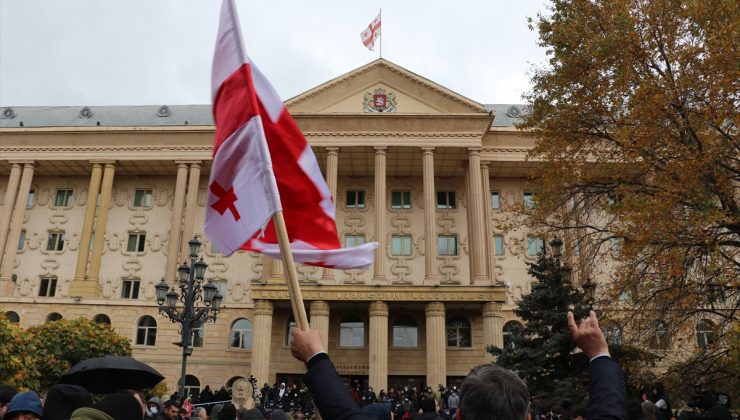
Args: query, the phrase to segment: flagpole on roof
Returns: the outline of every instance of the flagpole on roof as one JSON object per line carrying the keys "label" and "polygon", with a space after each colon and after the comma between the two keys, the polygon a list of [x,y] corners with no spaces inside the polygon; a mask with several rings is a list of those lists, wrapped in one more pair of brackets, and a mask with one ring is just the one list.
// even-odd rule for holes
{"label": "flagpole on roof", "polygon": [[[379,48],[380,58],[382,58],[382,28],[381,30],[380,42]],[[380,22],[382,22],[382,8],[379,9]]]}

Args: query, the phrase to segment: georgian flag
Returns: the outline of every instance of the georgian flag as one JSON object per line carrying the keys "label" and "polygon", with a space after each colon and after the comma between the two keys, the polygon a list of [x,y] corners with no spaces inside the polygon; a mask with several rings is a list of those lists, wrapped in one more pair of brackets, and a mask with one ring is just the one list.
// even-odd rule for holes
{"label": "georgian flag", "polygon": [[361,32],[361,38],[363,43],[369,50],[373,50],[376,39],[380,37],[381,31],[381,15],[380,13],[370,24],[366,29]]}
{"label": "georgian flag", "polygon": [[272,215],[282,209],[295,261],[324,267],[346,269],[366,268],[372,263],[376,242],[350,248],[341,248],[336,229],[334,204],[313,152],[273,87],[245,53],[234,0],[223,0],[212,71],[213,114],[216,128],[205,220],[205,231],[210,240],[226,257],[239,249],[256,251],[279,259],[280,253]]}

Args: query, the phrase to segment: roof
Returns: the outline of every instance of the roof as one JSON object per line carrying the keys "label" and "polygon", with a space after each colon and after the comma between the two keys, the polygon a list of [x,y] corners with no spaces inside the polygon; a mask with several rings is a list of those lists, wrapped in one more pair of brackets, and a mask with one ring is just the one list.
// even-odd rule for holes
{"label": "roof", "polygon": [[[39,106],[5,107],[0,110],[0,128],[35,127],[146,127],[169,126],[185,126],[189,125],[204,126],[213,125],[211,106],[207,104],[198,104],[194,105],[152,105],[130,106]],[[520,104],[487,104],[484,108],[495,113],[493,127],[512,127],[526,111],[526,105]]]}

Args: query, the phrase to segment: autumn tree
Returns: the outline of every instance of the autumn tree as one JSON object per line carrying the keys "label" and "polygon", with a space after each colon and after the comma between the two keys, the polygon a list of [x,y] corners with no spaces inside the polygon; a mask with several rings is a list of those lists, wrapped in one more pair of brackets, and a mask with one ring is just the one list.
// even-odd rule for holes
{"label": "autumn tree", "polygon": [[0,383],[6,383],[24,389],[38,389],[41,377],[35,358],[35,348],[31,341],[31,335],[16,324],[9,322],[5,316],[4,312],[0,311]]}
{"label": "autumn tree", "polygon": [[[539,31],[539,44],[547,50],[549,61],[534,73],[528,113],[520,127],[537,139],[529,158],[547,169],[533,179],[539,187],[536,205],[528,214],[530,224],[551,230],[566,238],[570,253],[581,262],[579,276],[601,279],[599,307],[605,316],[623,324],[626,339],[639,344],[670,348],[681,337],[695,348],[696,325],[704,319],[716,330],[709,342],[704,342],[693,360],[726,360],[739,303],[740,255],[740,143],[737,138],[740,77],[738,46],[740,39],[740,3],[735,0],[553,0],[549,11],[532,20],[532,26]],[[684,379],[718,381],[728,370],[718,369],[709,377]]]}

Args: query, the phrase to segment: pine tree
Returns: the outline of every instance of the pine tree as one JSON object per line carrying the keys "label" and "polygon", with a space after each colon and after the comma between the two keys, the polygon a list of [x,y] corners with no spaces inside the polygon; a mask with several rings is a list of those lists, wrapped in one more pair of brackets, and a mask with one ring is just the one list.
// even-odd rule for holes
{"label": "pine tree", "polygon": [[521,298],[517,303],[515,314],[525,322],[525,327],[502,349],[490,347],[489,351],[497,357],[494,363],[516,372],[528,386],[531,395],[547,407],[554,404],[575,406],[584,403],[588,393],[587,370],[588,359],[581,353],[576,351],[576,346],[567,327],[566,315],[569,310],[573,311],[577,319],[583,318],[588,311],[584,294],[570,282],[570,270],[562,265],[559,257],[549,256],[542,252],[535,263],[529,263],[529,274],[538,280],[531,293]]}

